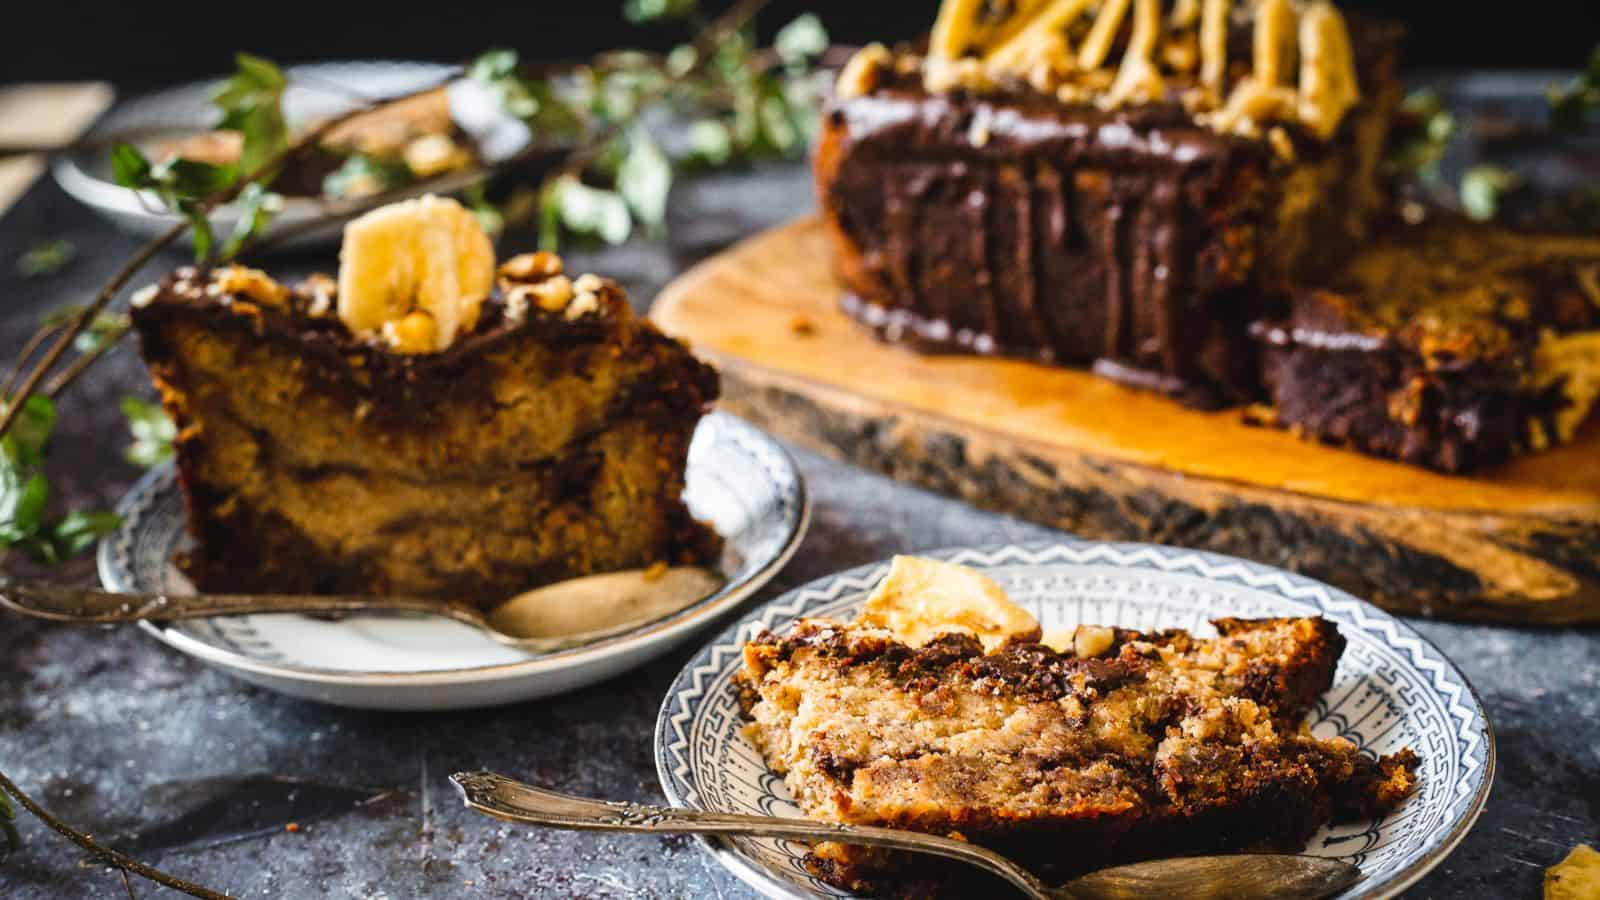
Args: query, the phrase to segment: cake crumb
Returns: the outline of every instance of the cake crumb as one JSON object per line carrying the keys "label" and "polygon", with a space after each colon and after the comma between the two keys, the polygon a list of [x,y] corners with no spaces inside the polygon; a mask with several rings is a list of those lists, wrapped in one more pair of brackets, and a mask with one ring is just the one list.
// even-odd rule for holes
{"label": "cake crumb", "polygon": [[669,568],[668,562],[662,560],[658,560],[646,568],[643,577],[644,581],[648,583],[653,583],[661,580],[666,574]]}
{"label": "cake crumb", "polygon": [[796,336],[806,337],[816,334],[816,329],[815,324],[806,316],[797,314],[790,320],[789,330]]}

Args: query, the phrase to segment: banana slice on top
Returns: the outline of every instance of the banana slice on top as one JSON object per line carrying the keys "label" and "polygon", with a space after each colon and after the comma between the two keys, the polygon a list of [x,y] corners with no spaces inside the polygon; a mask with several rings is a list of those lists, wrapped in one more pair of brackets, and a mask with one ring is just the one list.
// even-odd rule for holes
{"label": "banana slice on top", "polygon": [[910,646],[919,647],[947,633],[965,633],[976,637],[988,652],[1014,639],[1038,638],[1041,626],[1031,614],[1010,600],[999,585],[975,569],[927,558],[899,555],[893,558],[889,572],[867,600],[860,616],[861,623],[885,629]]}
{"label": "banana slice on top", "polygon": [[451,345],[457,334],[475,327],[482,303],[492,289],[495,267],[494,246],[474,215],[457,201],[431,195],[382,207],[353,220],[345,227],[340,254],[337,313],[352,333],[384,332],[386,324],[399,323],[419,312],[432,318],[432,342],[396,344],[400,352],[437,352]]}

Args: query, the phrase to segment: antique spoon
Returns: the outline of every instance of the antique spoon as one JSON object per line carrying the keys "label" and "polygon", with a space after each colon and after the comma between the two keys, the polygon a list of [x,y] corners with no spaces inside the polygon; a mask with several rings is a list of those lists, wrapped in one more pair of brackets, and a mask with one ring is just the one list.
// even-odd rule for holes
{"label": "antique spoon", "polygon": [[28,616],[59,622],[101,624],[269,613],[343,614],[361,612],[404,612],[441,616],[478,628],[498,642],[530,652],[545,653],[572,648],[622,634],[686,608],[720,588],[724,579],[708,570],[690,565],[659,570],[630,570],[576,578],[531,590],[487,611],[460,601],[416,597],[337,595],[121,593],[37,585],[0,577],[0,607]]}
{"label": "antique spoon", "polygon": [[580,830],[733,835],[810,841],[825,840],[886,847],[953,858],[980,867],[1010,882],[1033,900],[1110,900],[1174,896],[1239,900],[1314,900],[1341,891],[1361,878],[1359,868],[1338,860],[1294,854],[1246,854],[1182,857],[1149,861],[1100,870],[1054,888],[1003,855],[963,841],[909,831],[799,819],[712,812],[590,799],[544,790],[488,771],[451,775],[468,807],[504,820]]}

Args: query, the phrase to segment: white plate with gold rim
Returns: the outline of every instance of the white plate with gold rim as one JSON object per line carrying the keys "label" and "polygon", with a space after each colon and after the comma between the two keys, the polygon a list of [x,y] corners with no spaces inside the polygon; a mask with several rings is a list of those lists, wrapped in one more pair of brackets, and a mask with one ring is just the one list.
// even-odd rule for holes
{"label": "white plate with gold rim", "polygon": [[[714,412],[701,421],[689,451],[685,499],[695,516],[710,521],[726,545],[718,568],[727,579],[722,588],[681,611],[627,633],[579,648],[536,656],[504,646],[469,626],[441,619],[359,614],[333,621],[286,614],[242,616],[141,625],[166,644],[240,678],[289,695],[344,706],[381,709],[434,710],[510,703],[561,693],[603,680],[654,658],[731,611],[774,576],[796,551],[809,520],[809,503],[799,471],[783,447],[750,424],[727,413]],[[123,524],[100,543],[98,562],[102,581],[110,591],[192,591],[171,560],[187,539],[182,498],[171,466],[151,472],[132,489],[119,506]]]}

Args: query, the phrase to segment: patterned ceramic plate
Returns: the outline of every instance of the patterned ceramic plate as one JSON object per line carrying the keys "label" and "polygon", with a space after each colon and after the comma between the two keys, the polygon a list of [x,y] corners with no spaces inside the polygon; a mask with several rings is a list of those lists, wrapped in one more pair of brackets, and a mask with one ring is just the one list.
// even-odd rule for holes
{"label": "patterned ceramic plate", "polygon": [[[1065,538],[1052,543],[943,551],[927,555],[982,568],[1039,619],[1045,631],[1082,622],[1140,629],[1180,628],[1211,635],[1210,618],[1321,615],[1334,621],[1349,641],[1331,689],[1312,712],[1313,733],[1321,737],[1342,736],[1375,755],[1410,747],[1421,755],[1421,787],[1400,809],[1381,820],[1322,829],[1309,843],[1305,852],[1346,859],[1360,867],[1364,877],[1344,897],[1392,897],[1440,862],[1464,836],[1483,808],[1492,779],[1495,751],[1487,715],[1465,678],[1436,648],[1409,627],[1371,605],[1323,584],[1273,568],[1219,555],[1150,545],[1093,543]],[[657,723],[656,753],[660,782],[673,805],[768,815],[800,815],[780,777],[769,771],[745,737],[731,680],[740,665],[741,644],[764,627],[780,631],[801,616],[850,618],[888,567],[878,563],[822,579],[778,597],[717,637],[683,670],[667,695]],[[803,846],[783,841],[707,840],[705,847],[736,875],[768,896],[790,898],[848,896],[809,877],[802,868]]]}
{"label": "patterned ceramic plate", "polygon": [[[689,450],[686,501],[695,516],[711,521],[726,543],[720,569],[729,579],[720,590],[687,609],[626,634],[572,650],[535,656],[499,644],[473,628],[443,619],[362,615],[331,622],[297,615],[254,615],[143,626],[165,643],[249,681],[292,695],[347,706],[394,709],[441,709],[498,704],[545,696],[588,685],[650,660],[729,611],[765,583],[789,560],[799,543],[809,519],[808,499],[792,458],[777,443],[744,421],[719,411],[702,420]],[[120,504],[124,524],[99,545],[101,579],[109,590],[152,591],[192,589],[170,561],[186,538],[181,495],[169,466],[145,477]]]}
{"label": "patterned ceramic plate", "polygon": [[[178,221],[153,195],[118,186],[111,177],[107,140],[126,139],[137,144],[188,136],[211,128],[219,115],[209,100],[215,81],[187,83],[120,104],[99,121],[76,148],[58,156],[52,172],[65,192],[130,232],[154,237]],[[444,82],[456,69],[435,63],[374,61],[370,62],[333,62],[289,67],[283,110],[292,127],[342,113],[369,99],[393,96]],[[523,147],[531,137],[527,127],[497,112],[491,97],[469,79],[450,83],[452,111],[458,123],[476,139],[482,152],[491,159],[505,158]],[[267,231],[299,225],[325,214],[321,204],[312,198],[291,196]],[[285,247],[315,246],[338,240],[345,217],[335,217],[328,226],[308,231],[285,243]],[[220,234],[230,233],[238,219],[239,207],[229,204],[211,214],[214,229]],[[468,186],[475,178],[466,175],[432,185],[433,192],[446,193]]]}

